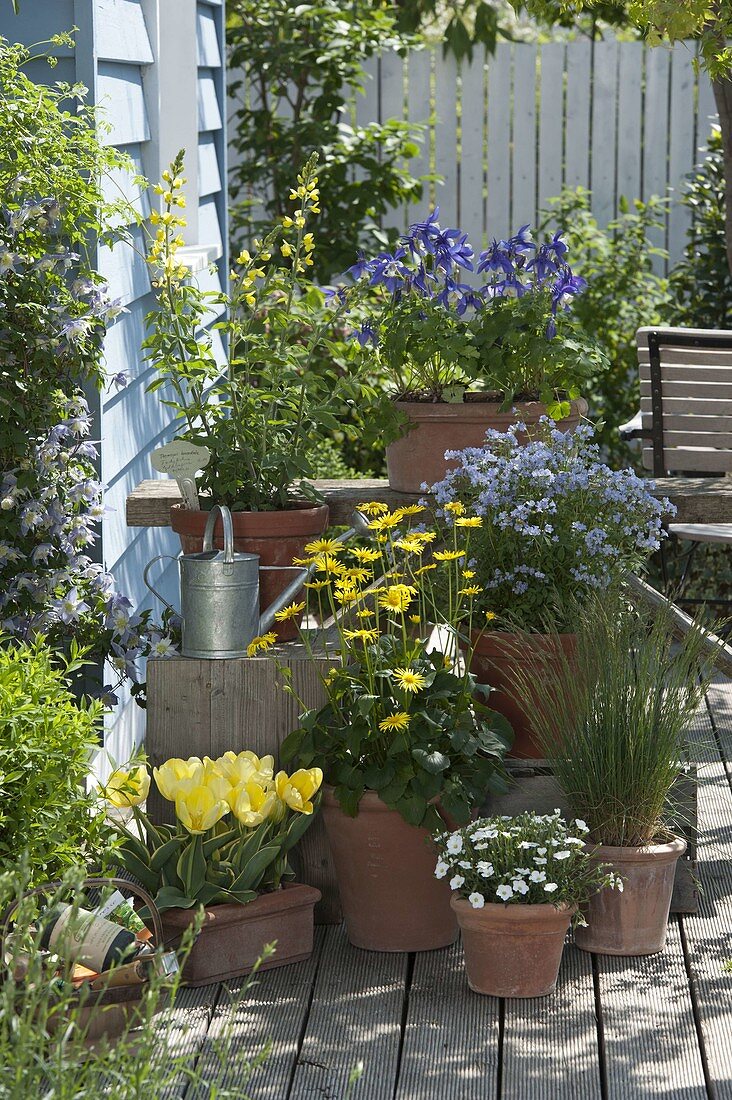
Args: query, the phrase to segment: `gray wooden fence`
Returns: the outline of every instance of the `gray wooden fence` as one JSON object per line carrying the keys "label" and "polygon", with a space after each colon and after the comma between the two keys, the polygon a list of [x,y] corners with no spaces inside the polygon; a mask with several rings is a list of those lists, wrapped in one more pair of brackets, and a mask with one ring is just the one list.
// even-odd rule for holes
{"label": "gray wooden fence", "polygon": [[[592,190],[592,210],[603,226],[615,215],[621,195],[631,200],[669,193],[672,200],[665,227],[654,243],[667,248],[673,261],[681,253],[690,214],[676,200],[680,183],[696,162],[699,148],[704,146],[716,112],[709,80],[694,71],[694,45],[679,44],[675,49],[647,48],[639,42],[578,41],[540,45],[502,43],[491,58],[480,51],[460,67],[440,50],[417,50],[404,59],[390,52],[370,62],[363,95],[357,95],[353,114],[358,125],[396,117],[427,125],[421,155],[410,163],[414,174],[434,172],[445,180],[431,185],[430,199],[440,204],[442,224],[460,225],[476,248],[536,219],[538,212],[567,184]],[[426,199],[420,206],[392,212],[388,223],[402,229],[428,206]]]}

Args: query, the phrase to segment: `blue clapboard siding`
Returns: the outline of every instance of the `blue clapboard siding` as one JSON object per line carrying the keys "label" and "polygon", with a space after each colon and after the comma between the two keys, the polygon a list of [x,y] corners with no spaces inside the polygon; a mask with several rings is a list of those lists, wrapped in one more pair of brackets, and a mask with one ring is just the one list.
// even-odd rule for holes
{"label": "blue clapboard siding", "polygon": [[[48,83],[82,81],[89,89],[89,100],[101,107],[109,129],[102,132],[103,140],[120,148],[131,158],[131,171],[117,171],[102,183],[107,200],[125,198],[134,209],[121,223],[130,241],[97,247],[97,266],[109,282],[112,296],[121,298],[127,311],[118,317],[107,333],[104,350],[107,374],[127,373],[128,384],[125,389],[107,388],[96,411],[107,512],[102,525],[101,557],[118,585],[140,610],[162,608],[143,585],[142,574],[147,561],[159,554],[177,555],[180,545],[170,529],[128,529],[125,520],[126,497],[141,480],[154,475],[150,459],[151,452],[176,434],[170,409],[162,404],[159,393],[146,393],[154,374],[140,347],[145,336],[145,318],[155,302],[144,257],[148,247],[141,222],[150,215],[150,193],[135,181],[136,174],[157,177],[164,166],[158,142],[159,122],[175,117],[175,106],[161,102],[171,82],[159,79],[155,66],[176,64],[177,56],[157,57],[182,21],[188,21],[196,40],[197,66],[188,72],[174,69],[176,94],[184,82],[198,102],[198,193],[187,191],[188,206],[199,213],[197,238],[187,243],[204,245],[216,259],[215,267],[196,276],[204,289],[220,290],[227,273],[224,123],[221,106],[224,102],[224,5],[218,2],[154,0],[23,0],[20,17],[12,16],[10,4],[0,2],[0,33],[12,41],[39,43],[62,31],[79,26],[75,50],[52,46],[51,51],[59,60],[54,70],[41,60],[29,67],[30,78]],[[123,760],[144,736],[144,712],[122,691],[120,704],[109,721],[104,744],[115,758]],[[177,563],[168,561],[156,565],[153,583],[169,602],[178,605]],[[226,356],[219,332],[211,333],[217,358],[223,364]],[[206,318],[209,325],[222,315],[218,306]]]}

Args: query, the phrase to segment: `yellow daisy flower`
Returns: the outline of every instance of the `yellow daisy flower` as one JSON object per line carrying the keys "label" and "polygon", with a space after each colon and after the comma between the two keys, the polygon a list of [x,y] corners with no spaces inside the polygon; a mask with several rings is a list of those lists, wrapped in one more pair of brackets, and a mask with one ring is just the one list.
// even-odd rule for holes
{"label": "yellow daisy flower", "polygon": [[473,516],[471,517],[460,517],[455,520],[455,526],[461,527],[478,528],[482,526],[482,518],[478,516]]}
{"label": "yellow daisy flower", "polygon": [[263,635],[255,637],[247,647],[247,656],[252,657],[261,650],[265,651],[271,648],[277,642],[277,635],[273,632],[269,632]]}
{"label": "yellow daisy flower", "polygon": [[344,574],[344,579],[357,583],[363,583],[372,578],[373,576],[373,572],[364,568],[350,568]]}
{"label": "yellow daisy flower", "polygon": [[335,596],[339,603],[344,606],[355,602],[359,599],[359,593],[354,588],[348,587],[337,587],[335,590]]}
{"label": "yellow daisy flower", "polygon": [[275,619],[280,622],[291,620],[295,618],[304,610],[306,606],[304,602],[296,603],[293,602],[292,604],[275,613]]}
{"label": "yellow daisy flower", "polygon": [[367,526],[371,529],[379,532],[396,527],[400,523],[401,517],[396,513],[390,513],[388,512],[371,520]]}
{"label": "yellow daisy flower", "polygon": [[425,544],[421,541],[408,536],[395,542],[396,547],[406,553],[411,553],[420,554],[424,552],[425,548]]}
{"label": "yellow daisy flower", "polygon": [[339,575],[345,573],[345,565],[332,555],[324,554],[316,557],[313,562],[317,572],[333,573]]}
{"label": "yellow daisy flower", "polygon": [[389,511],[387,505],[381,502],[369,502],[365,503],[357,504],[357,510],[368,516],[377,516]]}
{"label": "yellow daisy flower", "polygon": [[345,550],[342,544],[333,539],[321,538],[306,544],[305,551],[310,554],[315,556],[323,554],[337,554]]}
{"label": "yellow daisy flower", "polygon": [[444,507],[445,511],[451,514],[459,516],[465,514],[465,507],[460,501],[455,501],[453,502],[448,502]]}
{"label": "yellow daisy flower", "polygon": [[421,620],[419,615],[410,615],[409,617],[409,621],[414,624],[420,624]]}
{"label": "yellow daisy flower", "polygon": [[465,556],[465,551],[456,551],[435,551],[433,557],[438,561],[452,561],[457,560]]}
{"label": "yellow daisy flower", "polygon": [[379,560],[381,556],[379,552],[370,548],[353,548],[350,552],[355,559],[362,564],[367,564]]}
{"label": "yellow daisy flower", "polygon": [[475,570],[462,570],[462,576],[467,580],[473,579],[476,575]]}
{"label": "yellow daisy flower", "polygon": [[406,729],[409,724],[410,718],[408,714],[404,712],[398,712],[382,720],[379,724],[379,729],[383,732]]}
{"label": "yellow daisy flower", "polygon": [[448,670],[452,668],[454,663],[452,658],[448,655],[444,655],[443,660],[443,667]]}
{"label": "yellow daisy flower", "polygon": [[322,579],[324,580],[313,581],[305,583],[304,587],[311,590],[318,591],[323,589],[329,586],[330,582],[328,579]]}
{"label": "yellow daisy flower", "polygon": [[372,609],[364,608],[356,613],[357,617],[363,619],[373,617],[375,613]]}
{"label": "yellow daisy flower", "polygon": [[437,567],[435,563],[429,563],[431,564],[424,565],[414,571],[414,576],[419,576],[429,571],[436,569]]}
{"label": "yellow daisy flower", "polygon": [[408,506],[404,506],[397,509],[394,514],[404,517],[419,514],[425,511],[425,506],[417,504],[413,504]]}
{"label": "yellow daisy flower", "polygon": [[481,586],[473,585],[462,589],[458,591],[458,595],[462,595],[472,597],[480,594],[483,590]]}
{"label": "yellow daisy flower", "polygon": [[398,612],[402,612],[406,610],[411,602],[413,597],[413,590],[410,586],[402,585],[392,585],[387,588],[386,592],[381,594],[378,601],[380,606],[385,609]]}
{"label": "yellow daisy flower", "polygon": [[394,668],[393,674],[397,682],[402,689],[411,693],[416,693],[423,689],[426,685],[426,678],[421,674],[407,668]]}
{"label": "yellow daisy flower", "polygon": [[492,611],[486,611],[485,616],[487,622],[492,622],[497,618],[497,614]]}
{"label": "yellow daisy flower", "polygon": [[373,629],[344,630],[344,637],[349,641],[356,640],[360,640],[366,643],[376,642],[379,636],[379,630]]}

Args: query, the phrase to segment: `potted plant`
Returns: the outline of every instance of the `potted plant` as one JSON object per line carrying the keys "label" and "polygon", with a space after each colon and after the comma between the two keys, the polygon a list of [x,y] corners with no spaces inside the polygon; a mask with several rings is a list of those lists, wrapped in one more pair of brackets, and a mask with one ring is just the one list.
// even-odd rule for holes
{"label": "potted plant", "polygon": [[[349,938],[356,947],[385,951],[427,950],[451,944],[458,933],[446,885],[433,879],[434,845],[430,836],[450,823],[466,823],[490,790],[505,790],[501,762],[511,737],[507,722],[475,697],[482,690],[459,657],[454,625],[463,613],[470,621],[474,590],[464,575],[465,558],[470,552],[469,527],[459,548],[433,552],[431,563],[424,561],[435,533],[411,526],[411,517],[424,510],[417,504],[391,513],[382,504],[364,504],[375,539],[371,545],[323,543],[314,558],[315,576],[307,587],[311,616],[335,619],[334,666],[324,680],[327,703],[302,715],[300,727],[282,743],[283,760],[323,768],[326,784],[323,802],[324,820],[334,860]],[[443,587],[449,593],[445,606],[437,596]],[[301,631],[306,647],[312,640]]]}
{"label": "potted plant", "polygon": [[582,910],[595,891],[623,886],[602,864],[590,858],[584,840],[588,827],[579,819],[568,825],[557,810],[551,816],[526,812],[516,817],[481,818],[458,831],[442,833],[437,839],[439,856],[434,873],[437,880],[448,881],[452,892],[451,904],[460,924],[469,987],[476,992],[500,997],[523,998],[546,996],[555,990],[566,933],[571,923],[582,926]]}
{"label": "potted plant", "polygon": [[694,628],[681,642],[673,642],[669,615],[632,610],[619,595],[606,594],[591,600],[579,614],[571,683],[567,664],[543,669],[544,699],[539,708],[523,674],[517,685],[530,712],[545,753],[573,811],[585,819],[589,830],[587,840],[593,861],[611,866],[624,881],[623,894],[603,890],[591,899],[586,913],[587,927],[576,930],[576,943],[585,950],[614,955],[643,955],[661,951],[664,945],[676,863],[687,845],[671,828],[676,812],[668,797],[687,753],[687,731],[702,702],[710,670],[703,668],[703,631]]}
{"label": "potted plant", "polygon": [[375,296],[371,312],[357,333],[358,342],[376,356],[392,381],[379,422],[380,433],[387,427],[387,464],[391,488],[412,493],[441,478],[451,464],[444,452],[482,444],[486,429],[505,429],[518,418],[525,424],[526,439],[541,416],[549,414],[569,431],[588,409],[580,394],[581,381],[608,364],[602,350],[578,331],[568,312],[573,299],[586,285],[566,264],[567,248],[559,234],[537,246],[526,225],[507,241],[495,241],[479,258],[476,271],[487,280],[481,286],[463,281],[465,271],[474,271],[474,252],[466,236],[457,229],[441,229],[438,208],[424,221],[412,225],[396,250],[368,259],[362,255],[348,273]]}
{"label": "potted plant", "polygon": [[573,434],[558,432],[549,420],[537,426],[537,436],[526,444],[521,439],[523,425],[515,424],[505,433],[489,431],[484,446],[453,454],[458,466],[432,487],[438,516],[448,535],[468,510],[481,520],[471,543],[472,567],[479,592],[474,605],[488,620],[488,629],[477,635],[473,622],[472,670],[479,679],[493,684],[492,706],[508,717],[516,733],[512,755],[534,759],[542,756],[525,703],[514,690],[518,668],[524,670],[534,684],[534,702],[539,706],[543,692],[541,680],[546,663],[556,662],[560,672],[572,662],[576,647],[576,610],[591,593],[605,590],[628,572],[641,568],[662,537],[661,516],[673,509],[668,501],[653,498],[653,483],[628,470],[613,471],[601,462],[590,425],[580,425]]}
{"label": "potted plant", "polygon": [[[236,550],[259,554],[262,566],[285,566],[328,526],[328,510],[309,481],[316,442],[328,432],[343,430],[332,410],[341,402],[356,401],[366,393],[330,339],[335,324],[348,307],[346,291],[331,297],[326,308],[324,292],[306,280],[316,244],[309,223],[319,211],[315,156],[307,162],[291,194],[293,209],[272,231],[236,256],[229,295],[202,291],[181,261],[179,228],[185,224],[180,208],[185,205],[182,153],[155,189],[162,194],[162,211],[151,214],[154,236],[148,256],[159,301],[148,317],[147,351],[157,375],[151,386],[180,417],[179,438],[207,448],[210,458],[199,474],[201,511],[178,506],[172,510],[171,524],[181,537],[184,552],[200,551],[207,509],[216,503],[226,504],[233,513]],[[268,570],[260,578],[261,607],[268,607],[292,579],[292,571]],[[204,328],[214,301],[226,308],[225,318],[211,334]],[[341,367],[324,368],[322,352],[332,347]],[[277,630],[281,638],[295,636],[292,624]],[[220,332],[226,338],[226,361],[222,362]],[[318,370],[310,369],[316,353],[320,353]]]}
{"label": "potted plant", "polygon": [[204,920],[183,969],[186,984],[196,986],[248,973],[257,962],[265,944],[277,940],[277,953],[261,965],[271,967],[301,960],[311,954],[313,939],[313,909],[321,894],[310,886],[286,882],[292,875],[286,857],[310,824],[323,774],[316,768],[274,774],[272,756],[260,758],[251,752],[228,752],[215,761],[208,758],[171,759],[152,771],[161,796],[175,804],[175,824],[153,824],[140,806],[151,783],[147,767],[138,763],[115,771],[103,788],[104,796],[117,808],[129,807],[132,817],[127,823],[116,816],[110,820],[120,839],[114,857],[151,894],[162,917],[166,946],[176,947],[203,905]]}

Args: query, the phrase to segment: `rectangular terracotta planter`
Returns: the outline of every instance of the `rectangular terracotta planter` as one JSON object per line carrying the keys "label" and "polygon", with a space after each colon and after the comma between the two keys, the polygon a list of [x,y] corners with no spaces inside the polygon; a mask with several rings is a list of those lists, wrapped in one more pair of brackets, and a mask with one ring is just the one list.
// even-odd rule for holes
{"label": "rectangular terracotta planter", "polygon": [[[314,907],[320,898],[320,892],[310,886],[287,883],[279,890],[263,894],[253,901],[244,905],[229,903],[206,907],[204,921],[183,969],[183,985],[195,987],[250,974],[265,945],[277,940],[276,954],[262,964],[262,970],[304,960],[311,954],[313,946]],[[176,948],[184,932],[194,919],[195,910],[170,909],[162,913],[165,947]]]}

